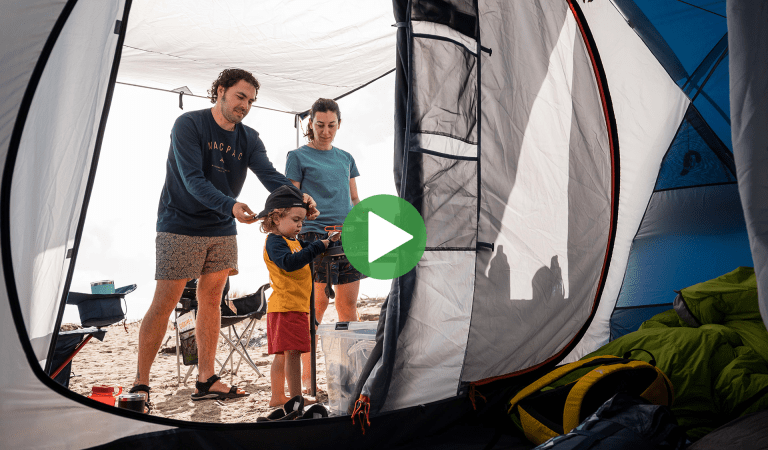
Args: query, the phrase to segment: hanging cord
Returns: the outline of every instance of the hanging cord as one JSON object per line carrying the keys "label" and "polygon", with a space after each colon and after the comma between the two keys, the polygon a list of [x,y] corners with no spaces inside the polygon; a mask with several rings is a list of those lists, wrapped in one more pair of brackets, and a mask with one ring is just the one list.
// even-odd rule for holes
{"label": "hanging cord", "polygon": [[125,297],[122,298],[124,305],[125,303],[125,310],[123,324],[124,329],[126,333],[129,333],[127,327],[127,302],[125,298]]}
{"label": "hanging cord", "polygon": [[470,384],[469,398],[472,404],[474,410],[477,411],[476,397],[480,397],[483,401],[487,403],[487,399],[486,398],[483,394],[478,391],[475,384]]}
{"label": "hanging cord", "polygon": [[365,425],[367,424],[370,429],[370,397],[361,394],[359,398],[355,404],[355,408],[352,414],[352,418],[353,426],[355,423],[355,416],[359,416],[360,421],[361,425],[362,433],[365,434]]}

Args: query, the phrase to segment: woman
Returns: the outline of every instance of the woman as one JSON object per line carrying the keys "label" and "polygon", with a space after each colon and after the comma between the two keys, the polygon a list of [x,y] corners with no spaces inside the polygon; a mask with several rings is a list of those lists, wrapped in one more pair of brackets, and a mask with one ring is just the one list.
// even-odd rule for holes
{"label": "woman", "polygon": [[[313,197],[321,214],[316,220],[305,222],[299,240],[310,241],[327,238],[326,226],[341,225],[349,212],[359,201],[355,179],[359,173],[352,155],[332,145],[341,122],[339,106],[334,100],[320,98],[311,107],[307,132],[308,144],[289,152],[287,156],[285,176],[299,189]],[[332,264],[330,275],[325,264],[315,264],[315,307],[317,320],[321,322],[329,303],[326,293],[326,282],[330,279],[331,285],[335,286],[335,303],[339,321],[357,321],[357,300],[359,289],[359,280],[366,277],[347,262]],[[304,392],[308,393],[310,381],[310,354],[302,354]]]}

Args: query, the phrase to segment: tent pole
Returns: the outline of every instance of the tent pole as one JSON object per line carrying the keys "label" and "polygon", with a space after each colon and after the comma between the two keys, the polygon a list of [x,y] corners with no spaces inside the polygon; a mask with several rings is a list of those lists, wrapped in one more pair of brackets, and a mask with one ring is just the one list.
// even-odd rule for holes
{"label": "tent pole", "polygon": [[[310,337],[311,345],[310,356],[311,360],[310,365],[311,369],[310,390],[310,394],[313,398],[317,396],[316,387],[316,327],[315,297],[314,278],[314,260],[310,266],[312,283],[310,301]],[[298,130],[297,132],[297,149],[298,147]]]}
{"label": "tent pole", "polygon": [[300,116],[296,113],[295,118],[294,125],[296,129],[296,148],[299,148],[300,132],[300,120],[301,122]]}

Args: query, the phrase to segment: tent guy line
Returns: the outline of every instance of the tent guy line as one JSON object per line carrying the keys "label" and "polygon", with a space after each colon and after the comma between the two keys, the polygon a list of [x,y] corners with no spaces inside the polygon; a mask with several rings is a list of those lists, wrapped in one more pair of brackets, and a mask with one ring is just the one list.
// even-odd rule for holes
{"label": "tent guy line", "polygon": [[[177,94],[180,94],[203,99],[210,99],[210,96],[203,96],[179,91],[148,86],[118,81],[115,82],[117,84],[153,90]],[[381,75],[335,98],[336,101],[349,95],[394,72],[394,68]],[[303,120],[308,113],[308,110],[300,112],[292,111],[288,111],[256,105],[252,105],[252,107],[272,111],[294,115],[299,115]]]}
{"label": "tent guy line", "polygon": [[[116,84],[118,84],[135,87],[153,90],[171,93],[178,94],[182,94],[188,96],[204,99],[210,99],[210,96],[204,96],[181,92],[175,90],[165,89],[147,86],[129,83],[124,82],[116,81]],[[267,110],[294,115],[299,113],[264,107],[256,105],[252,105],[252,107]]]}

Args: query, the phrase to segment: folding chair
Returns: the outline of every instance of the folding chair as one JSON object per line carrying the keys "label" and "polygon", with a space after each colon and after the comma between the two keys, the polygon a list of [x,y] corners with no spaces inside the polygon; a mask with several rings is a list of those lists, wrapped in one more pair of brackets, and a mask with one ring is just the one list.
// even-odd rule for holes
{"label": "folding chair", "polygon": [[[267,304],[265,292],[270,288],[270,284],[266,284],[260,287],[256,293],[240,298],[228,300],[229,280],[222,296],[221,309],[222,313],[221,320],[220,336],[230,349],[229,353],[224,361],[214,360],[221,366],[218,375],[222,375],[228,362],[234,367],[234,352],[238,353],[240,357],[236,368],[230,371],[232,375],[236,374],[243,360],[262,378],[263,375],[250,357],[247,347],[253,335],[257,321],[266,314]],[[176,334],[177,374],[180,385],[180,330],[178,324],[178,318],[182,315],[197,308],[197,303],[194,297],[196,290],[195,280],[192,280],[185,288],[182,298],[176,309],[175,324]],[[197,364],[193,364],[188,370],[183,382],[185,383]],[[245,327],[239,334],[236,325],[242,322],[246,322]],[[233,312],[229,305],[230,301],[237,311]],[[223,333],[226,328],[227,334]]]}
{"label": "folding chair", "polygon": [[125,296],[136,289],[136,284],[119,287],[111,294],[90,294],[75,292],[69,292],[67,296],[66,305],[77,305],[81,325],[86,328],[57,333],[54,350],[48,374],[60,384],[68,388],[71,370],[71,361],[89,341],[93,337],[103,342],[107,330],[101,329],[125,319],[127,307],[123,311],[122,304],[125,300]]}

